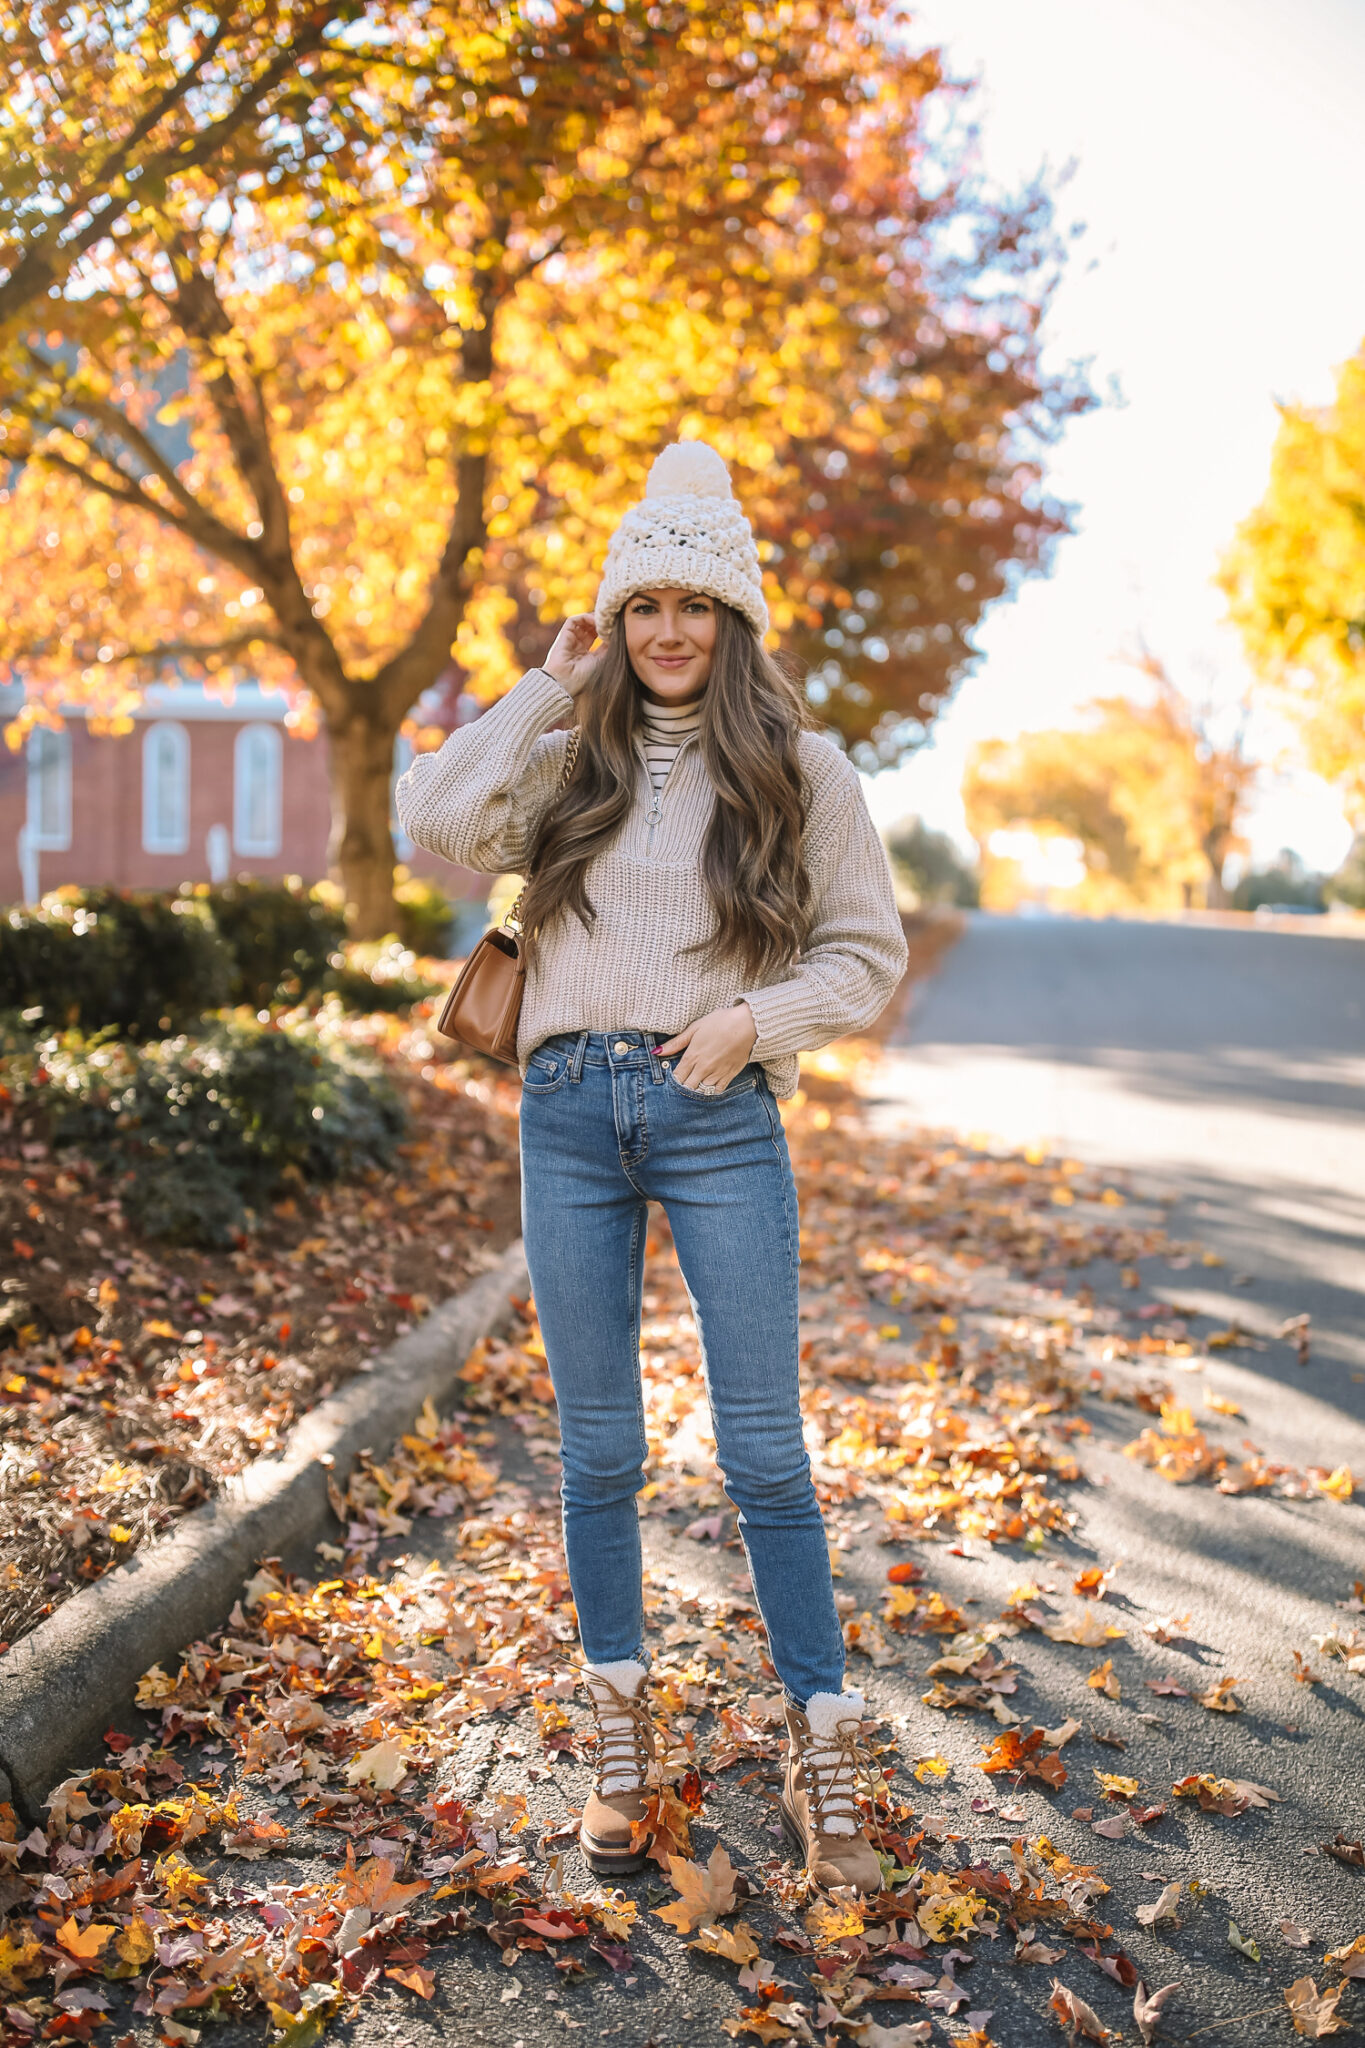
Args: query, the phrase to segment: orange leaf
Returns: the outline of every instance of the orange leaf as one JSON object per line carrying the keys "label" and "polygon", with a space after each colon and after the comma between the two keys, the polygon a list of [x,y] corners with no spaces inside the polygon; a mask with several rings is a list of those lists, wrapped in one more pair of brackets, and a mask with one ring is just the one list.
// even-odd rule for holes
{"label": "orange leaf", "polygon": [[98,1958],[107,1944],[119,1932],[115,1926],[95,1923],[82,1928],[72,1915],[57,1929],[56,1940],[76,1961],[92,1962]]}
{"label": "orange leaf", "polygon": [[427,2000],[434,1996],[435,1980],[432,1970],[419,1965],[389,1967],[384,1971],[385,1975]]}
{"label": "orange leaf", "polygon": [[669,1878],[681,1897],[667,1907],[655,1909],[656,1915],[681,1933],[691,1933],[698,1927],[734,1910],[736,1904],[735,1871],[724,1848],[717,1843],[705,1868],[682,1857],[672,1856],[669,1860]]}
{"label": "orange leaf", "polygon": [[369,1859],[357,1869],[353,1844],[348,1842],[345,1863],[332,1889],[332,1899],[346,1905],[365,1905],[376,1915],[392,1912],[429,1889],[429,1881],[422,1879],[407,1884],[395,1881],[396,1866],[390,1859],[379,1857]]}

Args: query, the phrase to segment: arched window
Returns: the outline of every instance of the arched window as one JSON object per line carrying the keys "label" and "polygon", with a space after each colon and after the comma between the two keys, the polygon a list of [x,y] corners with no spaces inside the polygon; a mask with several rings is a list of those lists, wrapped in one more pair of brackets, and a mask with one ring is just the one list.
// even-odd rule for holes
{"label": "arched window", "polygon": [[240,728],[234,744],[234,848],[239,855],[272,858],[280,853],[282,822],[282,739],[277,725],[256,722]]}
{"label": "arched window", "polygon": [[27,826],[30,845],[36,850],[68,850],[71,842],[71,743],[68,731],[38,727],[32,731],[27,744]]}
{"label": "arched window", "polygon": [[189,799],[190,741],[186,729],[177,722],[159,721],[148,726],[143,740],[143,848],[150,853],[179,854],[186,852],[189,844]]}

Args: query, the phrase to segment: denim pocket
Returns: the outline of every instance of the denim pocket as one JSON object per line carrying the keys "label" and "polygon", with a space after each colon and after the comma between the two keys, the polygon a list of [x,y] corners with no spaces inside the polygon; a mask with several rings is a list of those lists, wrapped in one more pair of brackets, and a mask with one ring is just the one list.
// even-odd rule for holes
{"label": "denim pocket", "polygon": [[742,1069],[723,1090],[707,1092],[688,1087],[678,1081],[671,1067],[665,1068],[667,1081],[678,1095],[686,1100],[707,1104],[715,1104],[731,1097],[753,1091],[758,1085],[758,1070],[751,1064]]}
{"label": "denim pocket", "polygon": [[568,1074],[570,1062],[568,1054],[560,1051],[547,1052],[538,1050],[529,1055],[523,1086],[523,1093],[542,1094],[553,1092],[562,1086]]}

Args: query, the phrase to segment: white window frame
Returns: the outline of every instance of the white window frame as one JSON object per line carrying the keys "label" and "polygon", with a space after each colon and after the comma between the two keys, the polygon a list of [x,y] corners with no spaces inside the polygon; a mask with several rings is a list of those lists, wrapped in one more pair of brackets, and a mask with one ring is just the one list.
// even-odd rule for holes
{"label": "white window frame", "polygon": [[[234,740],[233,809],[233,850],[242,857],[273,858],[281,852],[283,804],[283,741],[278,726],[260,721],[242,725]],[[267,796],[272,829],[262,834],[252,834],[252,792],[247,760],[263,740],[265,748]]]}
{"label": "white window frame", "polygon": [[[71,732],[39,726],[31,732],[27,745],[26,825],[29,845],[36,851],[68,851],[71,844],[72,816]],[[49,792],[54,798],[51,807],[57,820],[47,831],[43,830],[40,821],[45,808],[43,784],[50,779],[53,787]]]}
{"label": "white window frame", "polygon": [[[176,721],[158,720],[148,725],[144,733],[142,755],[142,842],[144,851],[155,854],[183,854],[188,851],[190,840],[190,736],[185,726]],[[156,806],[156,780],[153,770],[153,755],[168,740],[174,751],[174,771],[178,788],[179,816],[172,829],[164,829],[166,821],[158,817]]]}

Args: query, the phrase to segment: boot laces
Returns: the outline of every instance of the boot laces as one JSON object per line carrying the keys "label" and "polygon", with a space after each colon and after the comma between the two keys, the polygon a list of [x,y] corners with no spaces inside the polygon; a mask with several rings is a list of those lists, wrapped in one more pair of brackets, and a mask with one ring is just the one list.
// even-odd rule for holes
{"label": "boot laces", "polygon": [[589,1674],[585,1680],[596,1719],[598,1736],[597,1791],[601,1797],[646,1791],[654,1758],[653,1731],[647,1704],[642,1696],[626,1696],[601,1674]]}
{"label": "boot laces", "polygon": [[868,1790],[868,1773],[860,1742],[860,1719],[844,1718],[828,1733],[811,1731],[804,1746],[802,1761],[806,1792],[813,1824],[818,1833],[851,1836],[861,1831],[861,1821],[855,1797],[860,1785]]}

